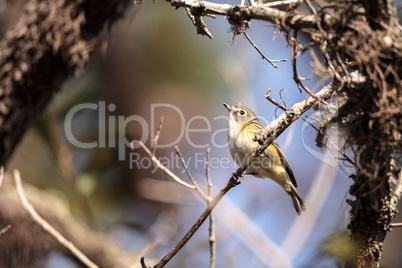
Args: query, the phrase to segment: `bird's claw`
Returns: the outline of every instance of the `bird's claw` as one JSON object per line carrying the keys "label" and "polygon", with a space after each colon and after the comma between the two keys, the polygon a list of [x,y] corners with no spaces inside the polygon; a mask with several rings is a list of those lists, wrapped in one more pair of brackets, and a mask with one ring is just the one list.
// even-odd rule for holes
{"label": "bird's claw", "polygon": [[240,184],[242,182],[238,181],[241,180],[245,179],[241,176],[243,175],[239,175],[234,172],[233,174],[232,172],[232,178],[236,181],[236,185]]}
{"label": "bird's claw", "polygon": [[[257,148],[258,152],[264,147],[263,145],[259,145],[255,148]],[[264,156],[264,149],[260,154],[259,156]]]}

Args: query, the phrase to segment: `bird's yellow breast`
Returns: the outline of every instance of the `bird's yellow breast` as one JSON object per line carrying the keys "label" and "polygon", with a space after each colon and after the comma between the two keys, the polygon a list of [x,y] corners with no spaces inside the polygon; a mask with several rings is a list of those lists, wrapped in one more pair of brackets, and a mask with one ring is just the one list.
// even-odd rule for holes
{"label": "bird's yellow breast", "polygon": [[[245,162],[251,154],[255,152],[258,142],[253,141],[254,133],[263,127],[253,122],[248,122],[245,124],[241,124],[234,122],[233,126],[231,126],[229,121],[229,146],[231,155],[235,162],[240,166]],[[268,177],[275,180],[280,172],[280,178],[286,173],[277,150],[272,144],[264,151],[264,153],[256,158],[247,169],[246,172],[252,173],[257,177]]]}

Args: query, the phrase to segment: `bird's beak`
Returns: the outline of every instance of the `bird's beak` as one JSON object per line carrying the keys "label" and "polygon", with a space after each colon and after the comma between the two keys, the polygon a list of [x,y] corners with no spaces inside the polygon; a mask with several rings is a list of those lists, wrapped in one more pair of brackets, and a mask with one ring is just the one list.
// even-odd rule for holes
{"label": "bird's beak", "polygon": [[223,103],[223,104],[225,107],[229,112],[229,114],[232,110],[232,107],[228,104],[224,102]]}

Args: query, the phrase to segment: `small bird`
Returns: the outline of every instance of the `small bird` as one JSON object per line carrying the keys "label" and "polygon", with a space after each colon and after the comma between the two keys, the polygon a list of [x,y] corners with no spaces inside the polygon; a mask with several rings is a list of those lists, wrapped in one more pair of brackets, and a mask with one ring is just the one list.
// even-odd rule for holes
{"label": "small bird", "polygon": [[[306,203],[296,189],[297,185],[293,171],[283,152],[277,143],[273,140],[272,144],[267,147],[264,152],[260,155],[250,164],[246,170],[247,174],[260,178],[268,177],[277,183],[285,190],[291,201],[298,215],[300,215],[301,211],[305,211],[307,207]],[[263,128],[255,113],[248,108],[243,106],[231,106],[226,103],[222,103],[229,112],[228,135],[229,147],[231,155],[234,161],[240,166],[246,161],[251,154],[255,152],[258,143],[253,141],[254,133]]]}

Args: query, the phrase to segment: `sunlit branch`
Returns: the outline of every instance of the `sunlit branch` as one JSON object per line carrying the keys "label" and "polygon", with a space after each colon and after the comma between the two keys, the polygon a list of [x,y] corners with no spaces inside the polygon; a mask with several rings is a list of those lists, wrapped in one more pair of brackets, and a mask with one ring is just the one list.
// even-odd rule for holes
{"label": "sunlit branch", "polygon": [[151,159],[157,166],[160,169],[166,174],[178,183],[180,183],[179,184],[191,189],[195,189],[195,186],[187,183],[182,180],[178,177],[172,172],[167,168],[160,163],[160,162],[144,144],[140,141],[132,141],[131,144],[131,148],[134,149],[134,144],[139,144],[145,151],[148,154]]}
{"label": "sunlit branch", "polygon": [[25,196],[22,186],[20,174],[18,170],[14,170],[14,179],[18,195],[23,208],[27,211],[34,221],[62,245],[66,248],[76,257],[84,264],[88,267],[93,268],[99,267],[95,264],[77,248],[76,248],[74,244],[68,240],[44,219],[40,216],[28,201]]}

